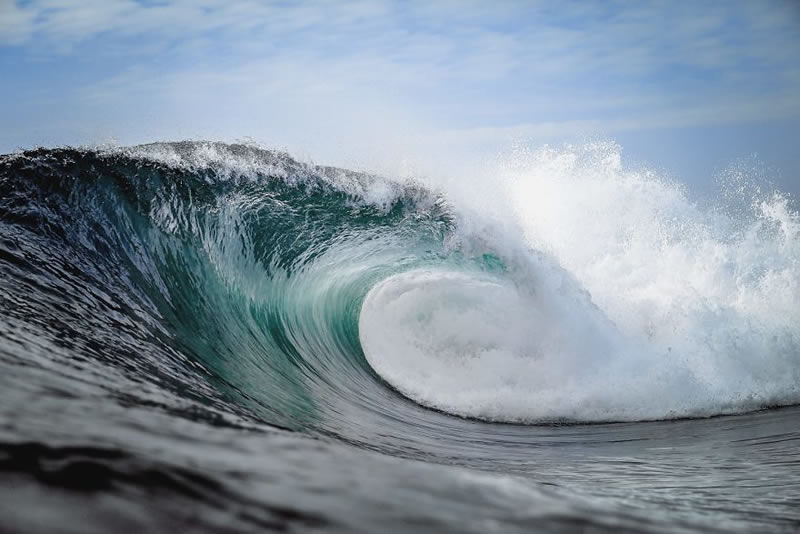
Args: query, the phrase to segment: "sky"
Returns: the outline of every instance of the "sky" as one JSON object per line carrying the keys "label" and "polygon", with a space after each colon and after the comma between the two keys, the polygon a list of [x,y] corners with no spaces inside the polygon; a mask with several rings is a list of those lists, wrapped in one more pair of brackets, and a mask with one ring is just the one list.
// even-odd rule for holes
{"label": "sky", "polygon": [[783,190],[800,193],[800,3],[795,0],[675,2],[646,1],[592,2],[438,0],[434,1],[82,0],[0,0],[0,154],[39,145],[128,144],[165,140],[198,139],[257,142],[320,163],[385,170],[409,160],[461,161],[498,154],[519,143],[534,146],[600,139],[617,141],[629,161],[647,164],[702,190],[711,186],[715,174],[740,161],[755,161]]}

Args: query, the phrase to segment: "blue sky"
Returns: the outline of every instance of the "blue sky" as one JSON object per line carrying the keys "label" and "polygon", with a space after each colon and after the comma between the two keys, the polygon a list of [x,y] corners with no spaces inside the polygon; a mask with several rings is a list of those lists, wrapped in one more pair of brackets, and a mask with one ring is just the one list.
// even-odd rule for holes
{"label": "blue sky", "polygon": [[708,187],[715,172],[754,154],[784,190],[800,192],[800,3],[795,1],[651,2],[376,1],[94,0],[0,0],[0,153],[40,144],[132,143],[189,138],[232,140],[247,138],[325,163],[375,166],[406,157],[490,155],[520,141],[533,145],[601,137],[618,140],[627,158],[665,170],[699,188]]}

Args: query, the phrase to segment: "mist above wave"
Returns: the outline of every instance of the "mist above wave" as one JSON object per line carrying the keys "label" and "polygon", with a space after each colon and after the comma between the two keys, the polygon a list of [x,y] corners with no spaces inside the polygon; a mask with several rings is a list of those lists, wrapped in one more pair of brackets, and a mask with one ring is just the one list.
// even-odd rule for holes
{"label": "mist above wave", "polygon": [[607,142],[574,147],[516,151],[476,182],[448,183],[447,198],[457,199],[462,250],[485,248],[504,262],[498,272],[431,270],[400,274],[378,284],[367,296],[360,318],[362,344],[371,365],[398,390],[426,405],[464,416],[517,422],[638,420],[701,416],[738,412],[800,402],[800,218],[787,195],[766,190],[740,172],[727,173],[717,202],[704,207],[693,201],[684,187],[649,170],[631,169],[622,164],[620,147]]}

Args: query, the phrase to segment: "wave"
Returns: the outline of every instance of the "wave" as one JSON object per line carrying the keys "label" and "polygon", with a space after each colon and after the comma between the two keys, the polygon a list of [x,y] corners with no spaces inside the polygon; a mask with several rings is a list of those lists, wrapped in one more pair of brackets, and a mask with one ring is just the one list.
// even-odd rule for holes
{"label": "wave", "polygon": [[212,406],[225,406],[280,427],[318,432],[369,444],[385,421],[410,417],[425,421],[425,410],[413,411],[396,392],[426,407],[469,418],[521,423],[625,421],[709,416],[800,403],[800,216],[788,196],[749,188],[747,181],[732,175],[718,205],[706,208],[692,202],[684,189],[651,172],[624,168],[614,144],[518,152],[499,164],[488,178],[431,185],[297,162],[285,154],[246,145],[183,142],[110,149],[40,149],[0,157],[0,186],[9,193],[0,198],[0,256],[10,317],[67,351],[70,358],[112,359],[135,380],[156,383]]}

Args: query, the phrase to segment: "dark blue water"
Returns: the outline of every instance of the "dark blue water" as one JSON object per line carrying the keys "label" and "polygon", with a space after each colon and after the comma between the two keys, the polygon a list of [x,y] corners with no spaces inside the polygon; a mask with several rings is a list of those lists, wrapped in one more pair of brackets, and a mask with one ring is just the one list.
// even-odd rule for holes
{"label": "dark blue water", "polygon": [[366,174],[300,164],[285,155],[252,147],[182,143],[118,150],[43,149],[0,157],[0,529],[15,532],[204,531],[377,531],[508,532],[596,530],[631,531],[795,531],[800,524],[800,408],[744,404],[739,415],[656,421],[583,424],[567,417],[516,425],[461,417],[415,403],[374,371],[362,350],[359,324],[362,302],[377,284],[401,273],[447,269],[494,280],[507,276],[513,265],[491,248],[466,247],[457,237],[457,218],[442,197],[415,185],[400,185]]}

